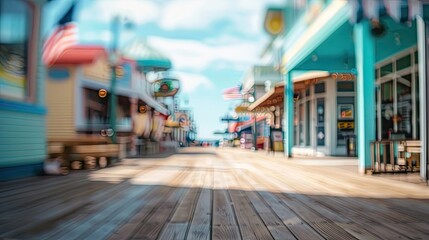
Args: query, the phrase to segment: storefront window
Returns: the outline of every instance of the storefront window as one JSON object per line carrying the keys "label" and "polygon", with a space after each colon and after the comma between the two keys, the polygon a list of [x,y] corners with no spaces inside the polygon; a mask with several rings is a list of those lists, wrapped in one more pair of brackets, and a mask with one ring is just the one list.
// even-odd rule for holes
{"label": "storefront window", "polygon": [[294,109],[294,136],[295,142],[294,140],[295,145],[298,145],[295,143],[298,143],[299,142],[298,129],[299,116],[298,113],[298,104],[295,104]]}
{"label": "storefront window", "polygon": [[382,133],[382,139],[390,139],[390,135],[393,131],[393,126],[394,128],[393,121],[394,112],[393,99],[393,81],[391,81],[381,84],[381,122],[382,130],[381,135]]}
{"label": "storefront window", "polygon": [[86,102],[85,115],[86,115],[87,129],[89,131],[91,130],[95,132],[107,127],[108,121],[108,104],[109,94],[107,97],[101,98],[96,90],[89,89],[85,89]]}
{"label": "storefront window", "polygon": [[306,133],[306,145],[309,146],[311,145],[310,136],[310,118],[311,102],[312,101],[308,100],[306,102],[306,119],[305,123]]}
{"label": "storefront window", "polygon": [[[376,99],[379,109],[376,114],[377,128],[377,136],[382,139],[419,139],[419,123],[419,95],[418,72],[413,72],[413,69],[417,69],[417,52],[414,50],[397,58],[393,57],[391,61],[380,66],[380,74],[377,78],[378,92],[378,96],[376,93]],[[390,70],[393,74],[386,76]]]}
{"label": "storefront window", "polygon": [[354,101],[354,97],[337,97],[337,146],[345,146],[347,137],[354,135],[355,123],[354,118],[355,120]]}
{"label": "storefront window", "polygon": [[317,131],[316,135],[317,139],[317,146],[325,146],[325,135],[326,137],[325,128],[325,109],[324,98],[318,98],[317,101],[317,107],[316,105],[317,113]]}
{"label": "storefront window", "polygon": [[380,72],[380,77],[382,77],[392,73],[393,71],[393,65],[394,64],[390,63],[386,65],[381,67]]}
{"label": "storefront window", "polygon": [[411,66],[411,55],[407,55],[407,56],[401,58],[396,61],[396,69],[397,71],[407,68]]}
{"label": "storefront window", "polygon": [[337,91],[340,92],[353,92],[355,91],[354,82],[355,81],[337,81]]}
{"label": "storefront window", "polygon": [[415,107],[416,115],[416,139],[420,139],[420,94],[419,79],[419,75],[417,71],[415,74],[415,84],[416,88],[415,91],[416,97],[415,95],[416,103],[416,109]]}
{"label": "storefront window", "polygon": [[395,122],[397,126],[396,133],[401,135],[406,138],[412,138],[412,103],[411,86],[412,74],[407,75],[403,76],[397,80],[397,114],[393,118],[394,124]]}
{"label": "storefront window", "polygon": [[304,138],[304,126],[305,120],[304,115],[304,104],[300,104],[299,107],[299,116],[300,114],[299,121],[299,144],[300,146],[304,146],[305,145]]}
{"label": "storefront window", "polygon": [[326,83],[323,82],[315,84],[315,88],[314,91],[316,94],[319,93],[324,93],[325,91],[325,84]]}
{"label": "storefront window", "polygon": [[[91,89],[84,88],[85,98],[85,115],[87,127],[87,132],[97,132],[105,128],[109,127],[109,95],[105,97],[100,97],[98,91]],[[120,128],[125,129],[131,129],[131,107],[130,98],[123,96],[117,96],[116,119],[116,123]]]}
{"label": "storefront window", "polygon": [[0,0],[0,85],[0,98],[16,100],[25,100],[29,94],[27,73],[28,47],[30,32],[31,12],[28,4],[26,1],[18,0],[12,3],[8,0]]}

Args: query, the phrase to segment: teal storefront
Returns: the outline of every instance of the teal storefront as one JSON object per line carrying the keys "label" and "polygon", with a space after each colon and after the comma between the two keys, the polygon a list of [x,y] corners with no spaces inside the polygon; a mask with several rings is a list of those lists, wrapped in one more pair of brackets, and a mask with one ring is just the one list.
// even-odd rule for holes
{"label": "teal storefront", "polygon": [[43,78],[44,68],[40,60],[42,45],[40,33],[42,4],[47,1],[37,0],[0,0],[0,180],[7,180],[27,176],[32,176],[42,173],[43,163],[46,157],[46,127],[45,118],[46,112],[44,96],[44,82]]}
{"label": "teal storefront", "polygon": [[[422,145],[420,168],[421,177],[426,178],[427,153],[426,126],[427,116],[426,101],[426,68],[427,28],[428,7],[420,1],[368,1],[364,0],[348,1],[333,0],[329,1],[313,0],[300,5],[290,4],[284,8],[286,27],[281,47],[283,72],[285,79],[285,113],[284,117],[285,143],[285,154],[290,157],[297,138],[294,123],[295,108],[294,79],[297,72],[314,71],[327,71],[331,76],[338,73],[356,75],[354,111],[356,116],[354,120],[359,166],[359,172],[364,173],[371,168],[371,152],[370,145],[372,141],[390,139],[419,140]],[[339,93],[337,91],[337,102],[333,101],[337,106]],[[337,114],[334,110],[330,115]]]}

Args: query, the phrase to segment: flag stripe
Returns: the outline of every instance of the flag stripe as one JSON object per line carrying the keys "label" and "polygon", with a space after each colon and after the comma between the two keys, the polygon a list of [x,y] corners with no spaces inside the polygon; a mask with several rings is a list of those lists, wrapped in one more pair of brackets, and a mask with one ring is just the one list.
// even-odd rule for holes
{"label": "flag stripe", "polygon": [[77,2],[73,2],[69,9],[59,21],[57,26],[55,30],[46,41],[43,47],[42,59],[44,63],[48,66],[54,64],[56,60],[60,57],[67,48],[76,44],[78,40],[77,37],[77,27],[72,21],[73,14],[76,3]]}
{"label": "flag stripe", "polygon": [[69,23],[59,27],[50,37],[46,42],[44,48],[42,57],[45,64],[50,65],[55,62],[65,49],[76,44],[78,40],[77,37],[77,26],[73,23]]}
{"label": "flag stripe", "polygon": [[242,99],[242,95],[240,91],[240,86],[236,86],[224,90],[223,92],[223,96],[224,100],[235,100]]}

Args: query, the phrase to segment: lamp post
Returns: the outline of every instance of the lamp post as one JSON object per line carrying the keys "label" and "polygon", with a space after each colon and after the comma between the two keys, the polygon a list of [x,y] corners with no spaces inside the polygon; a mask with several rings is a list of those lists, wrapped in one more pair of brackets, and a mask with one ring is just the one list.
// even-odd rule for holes
{"label": "lamp post", "polygon": [[[112,38],[111,47],[109,55],[109,61],[111,69],[110,93],[109,102],[109,123],[112,134],[111,139],[114,144],[117,140],[116,123],[116,109],[117,99],[115,91],[116,85],[116,77],[117,79],[116,69],[120,61],[118,52],[119,36],[121,19],[121,15],[115,15],[112,20],[111,26],[111,30]],[[131,25],[127,26],[131,28]]]}
{"label": "lamp post", "polygon": [[116,66],[118,63],[118,56],[117,52],[119,33],[119,26],[120,18],[117,14],[113,19],[111,26],[112,40],[110,53],[109,57],[109,61],[111,66],[111,75],[109,105],[109,119],[110,127],[113,133],[111,137],[112,143],[116,143],[117,138],[116,127],[116,96],[115,92],[116,82]]}

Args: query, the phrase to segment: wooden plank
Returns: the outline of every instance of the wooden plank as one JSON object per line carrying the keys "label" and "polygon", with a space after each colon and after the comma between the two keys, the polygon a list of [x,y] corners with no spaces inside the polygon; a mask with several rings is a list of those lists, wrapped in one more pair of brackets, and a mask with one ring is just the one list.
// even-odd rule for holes
{"label": "wooden plank", "polygon": [[177,208],[172,215],[170,220],[165,224],[163,229],[158,238],[161,239],[185,239],[189,224],[190,224],[194,210],[196,206],[197,200],[201,192],[201,187],[203,184],[205,176],[200,172],[194,171],[195,176],[190,185],[190,188],[183,197],[183,198],[178,204]]}
{"label": "wooden plank", "polygon": [[[121,219],[117,220],[118,216],[118,213],[122,212],[121,205],[118,205],[119,207],[118,211],[114,212],[111,216],[106,218],[107,219],[107,224],[105,223],[106,221],[100,221],[96,224],[91,225],[100,226],[102,230],[94,232],[88,232],[81,238],[90,239],[102,239],[107,237],[113,233],[116,227],[122,223]],[[177,171],[173,171],[167,176],[165,176],[166,180],[170,180],[172,184],[173,183],[181,183],[182,180],[189,178],[187,169]],[[145,203],[140,200],[132,199],[129,204],[125,203],[127,206],[132,205],[132,210],[127,211],[128,213],[126,217],[130,218],[136,213],[138,208],[142,208],[140,207]],[[144,189],[149,187],[151,189],[159,187],[154,185],[140,185],[140,188]],[[160,172],[155,170],[150,172],[150,174],[146,175],[143,179],[153,175]],[[148,194],[147,192],[142,194],[137,198],[141,198]],[[173,195],[177,190],[173,188]],[[160,195],[160,199],[164,198]],[[137,205],[133,204],[137,201]],[[103,209],[104,213],[106,211]],[[110,229],[110,231],[106,230]]]}
{"label": "wooden plank", "polygon": [[228,173],[224,173],[224,180],[228,185],[229,192],[231,200],[232,200],[238,224],[240,229],[241,235],[243,239],[273,239],[273,238],[267,228],[258,214],[254,209],[251,204],[244,191],[240,190],[244,188],[243,184],[239,184],[234,175],[230,172],[226,172]]}
{"label": "wooden plank", "polygon": [[[237,223],[232,205],[233,204],[229,198],[228,192],[225,183],[222,179],[222,172],[225,167],[220,165],[217,165],[214,172],[214,180],[213,203],[213,208],[212,231],[212,239],[240,239],[241,237],[239,228]],[[217,162],[217,164],[221,164],[221,162]]]}
{"label": "wooden plank", "polygon": [[[69,215],[59,218],[55,221],[36,221],[37,225],[29,231],[22,232],[19,236],[23,236],[23,238],[28,238],[24,236],[38,236],[38,239],[57,239],[70,229],[78,228],[81,224],[90,219],[92,214],[102,212],[105,210],[106,206],[110,206],[112,200],[122,194],[130,186],[128,182],[125,181],[118,184],[113,184],[105,182],[89,182],[87,187],[82,190],[83,196],[81,197],[74,195],[70,195],[76,198],[71,202],[71,206],[76,205],[77,209]],[[96,174],[110,175],[112,171],[110,168],[102,171],[92,172],[88,172],[86,173]],[[102,188],[91,193],[87,191],[95,185],[98,185]],[[128,177],[135,175],[135,171],[127,174]],[[79,172],[76,176],[83,175],[86,172]],[[144,169],[140,172],[144,173],[151,170]],[[57,211],[47,211],[51,214]],[[121,170],[121,167],[117,168]],[[69,176],[75,176],[73,174]]]}
{"label": "wooden plank", "polygon": [[209,240],[211,236],[211,228],[212,208],[212,204],[213,198],[212,200],[213,173],[210,169],[206,174],[206,178],[204,184],[197,202],[191,224],[187,235],[187,239],[192,240]]}
{"label": "wooden plank", "polygon": [[132,238],[156,239],[170,215],[174,210],[178,202],[181,198],[184,193],[189,190],[182,188],[176,188],[173,192],[169,198],[164,202],[153,212],[151,214],[145,222],[140,225],[140,229],[134,234],[133,234]]}
{"label": "wooden plank", "polygon": [[[106,189],[105,185],[103,190],[94,194],[88,194],[87,197],[73,201],[72,204],[77,204],[78,208],[73,212],[71,213],[71,217],[58,222],[48,222],[49,228],[45,231],[40,232],[37,228],[31,229],[33,230],[29,232],[41,237],[39,239],[65,239],[68,237],[76,237],[88,230],[92,231],[93,227],[92,224],[103,215],[105,216],[119,206],[120,201],[113,201],[117,198],[127,200],[127,191],[129,191],[129,183],[125,182]],[[128,197],[133,197],[140,192],[136,191],[135,195],[131,195]]]}
{"label": "wooden plank", "polygon": [[[326,233],[324,229],[327,228],[330,232],[333,229],[331,228],[338,229],[338,227],[342,228],[350,234],[357,238],[362,239],[379,239],[367,231],[360,226],[355,224],[350,220],[343,217],[319,204],[315,201],[301,194],[287,194],[288,199],[295,199],[301,202],[303,201],[310,204],[301,206],[297,209],[301,209],[301,213],[307,215],[306,219],[309,220],[309,224],[317,230],[326,236],[330,236],[330,233]],[[275,189],[275,185],[281,184],[284,189],[286,185],[294,189],[298,186],[302,186],[301,190],[309,187],[312,185],[301,183],[304,181],[299,181],[296,179],[290,179],[292,174],[287,174],[288,178],[282,177],[281,178],[282,174],[277,176],[280,182],[273,182],[273,179],[271,177],[269,183],[264,184],[270,189]],[[257,179],[263,179],[267,181],[266,175],[262,175],[261,170],[265,168],[262,165],[256,169],[258,169],[258,171],[252,174],[261,174],[261,177],[257,178],[255,176],[251,178],[246,179],[254,185],[262,186],[254,181]],[[311,222],[316,219],[323,224],[328,219],[332,220],[336,224],[321,225],[319,224],[314,226]],[[311,211],[320,213],[319,216],[315,215],[311,214]],[[326,216],[328,218],[321,218],[320,216]],[[334,237],[338,233],[335,233],[331,236]],[[296,206],[290,206],[295,210]],[[289,189],[288,192],[293,192],[293,190]],[[242,174],[239,176],[246,176],[246,174]],[[339,230],[339,232],[344,232],[343,230]],[[279,171],[283,171],[280,168]],[[291,181],[285,181],[286,179]]]}
{"label": "wooden plank", "polygon": [[174,189],[170,187],[157,187],[156,190],[148,194],[144,205],[131,219],[117,229],[116,231],[108,238],[112,240],[114,239],[118,240],[123,239],[127,239],[131,237],[133,233],[137,231],[141,224],[147,217],[159,204],[163,198],[168,198],[172,194]]}

